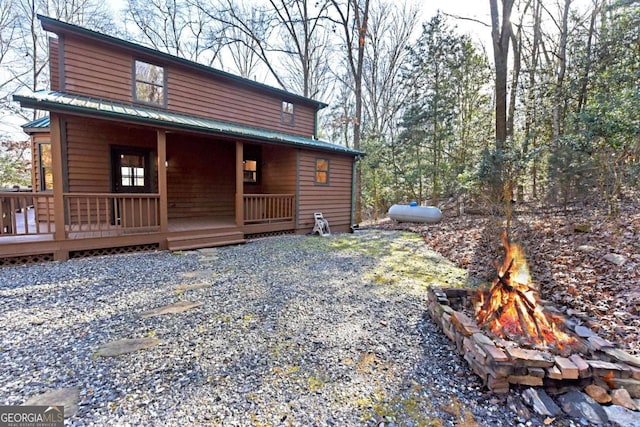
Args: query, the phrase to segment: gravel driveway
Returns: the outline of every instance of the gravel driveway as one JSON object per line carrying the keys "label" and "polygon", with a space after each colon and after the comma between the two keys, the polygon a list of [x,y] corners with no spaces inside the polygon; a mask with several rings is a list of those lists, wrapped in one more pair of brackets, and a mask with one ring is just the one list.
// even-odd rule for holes
{"label": "gravel driveway", "polygon": [[[543,425],[535,418],[527,422],[509,408],[520,408],[516,394],[499,397],[487,393],[425,313],[426,284],[433,282],[451,286],[464,283],[465,275],[411,234],[373,230],[328,237],[290,236],[259,239],[240,246],[176,253],[162,252],[99,257],[0,270],[0,405],[23,404],[29,397],[53,389],[76,386],[79,391],[79,410],[70,420],[73,425],[123,425],[325,426],[418,425]],[[100,357],[97,352],[101,345],[121,338],[159,338],[159,346],[115,357]],[[140,313],[179,301],[202,302],[202,306],[185,312],[145,318]]]}

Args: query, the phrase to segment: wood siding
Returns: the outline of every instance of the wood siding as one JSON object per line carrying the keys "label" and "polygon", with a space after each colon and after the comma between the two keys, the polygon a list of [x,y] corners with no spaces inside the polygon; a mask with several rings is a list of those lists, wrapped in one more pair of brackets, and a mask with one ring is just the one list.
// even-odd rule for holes
{"label": "wood siding", "polygon": [[64,122],[63,136],[66,135],[66,166],[68,173],[67,192],[86,193],[108,193],[112,191],[111,157],[111,146],[118,146],[148,148],[151,152],[151,166],[150,170],[151,184],[151,192],[157,191],[157,174],[155,165],[156,131],[131,128],[115,124],[111,122],[68,116]]}
{"label": "wood siding", "polygon": [[49,61],[50,83],[50,89],[54,91],[59,91],[61,87],[60,85],[59,64],[59,44],[58,39],[51,37],[49,39]]}
{"label": "wood siding", "polygon": [[[321,152],[300,150],[299,155],[299,164],[298,227],[301,232],[310,232],[314,225],[313,212],[322,212],[325,219],[327,219],[333,232],[343,232],[348,231],[351,225],[351,219],[352,169],[353,159],[348,156],[343,156]],[[319,185],[315,183],[316,159],[324,159],[329,160],[329,185]]]}
{"label": "wood siding", "polygon": [[264,146],[262,153],[262,162],[263,166],[262,175],[262,192],[268,194],[295,194],[296,186],[296,150],[291,148],[274,146]]}
{"label": "wood siding", "polygon": [[133,59],[140,59],[159,65],[164,65],[167,79],[167,108],[171,111],[291,134],[309,138],[314,135],[315,123],[315,109],[311,106],[294,103],[295,119],[294,125],[282,124],[281,111],[283,97],[253,88],[247,87],[231,79],[226,79],[178,64],[163,64],[152,58],[138,57],[135,52],[118,49],[77,37],[69,35],[64,37],[64,87],[66,92],[127,103],[133,103]]}
{"label": "wood siding", "polygon": [[168,161],[167,176],[168,211],[169,219],[207,217],[234,217],[235,209],[235,144],[228,142],[174,134],[168,134],[167,139],[167,157]]}

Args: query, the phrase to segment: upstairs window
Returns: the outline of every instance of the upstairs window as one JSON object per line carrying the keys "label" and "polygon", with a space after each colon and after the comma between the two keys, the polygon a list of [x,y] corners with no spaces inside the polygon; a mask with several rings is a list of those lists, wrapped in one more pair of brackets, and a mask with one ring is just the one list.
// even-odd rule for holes
{"label": "upstairs window", "polygon": [[325,159],[320,159],[320,158],[316,160],[316,167],[315,180],[315,184],[322,185],[329,185],[329,160]]}
{"label": "upstairs window", "polygon": [[138,60],[136,60],[134,67],[135,78],[134,89],[134,100],[146,103],[166,106],[165,72],[163,67]]}
{"label": "upstairs window", "polygon": [[292,125],[294,124],[294,117],[295,119],[294,110],[294,104],[290,102],[284,101],[282,102],[281,119],[282,123]]}
{"label": "upstairs window", "polygon": [[51,156],[51,144],[47,142],[48,143],[40,143],[38,153],[39,151],[39,158],[40,184],[40,191],[52,191],[53,189],[52,157]]}

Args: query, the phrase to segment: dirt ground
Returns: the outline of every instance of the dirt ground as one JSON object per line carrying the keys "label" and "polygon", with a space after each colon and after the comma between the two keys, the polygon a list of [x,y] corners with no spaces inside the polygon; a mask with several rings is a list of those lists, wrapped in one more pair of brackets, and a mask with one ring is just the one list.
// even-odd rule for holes
{"label": "dirt ground", "polygon": [[[533,279],[540,287],[540,297],[582,320],[600,335],[625,347],[633,354],[640,355],[640,205],[630,202],[621,208],[620,214],[615,218],[608,217],[604,211],[595,207],[576,206],[566,211],[554,211],[532,208],[528,206],[516,206],[511,225],[508,229],[510,240],[519,242],[525,250]],[[369,225],[375,227],[410,230],[424,237],[426,243],[475,277],[490,282],[497,276],[493,261],[500,256],[500,235],[506,224],[504,218],[486,215],[450,215],[445,210],[442,222],[433,225],[401,223],[386,219]]]}

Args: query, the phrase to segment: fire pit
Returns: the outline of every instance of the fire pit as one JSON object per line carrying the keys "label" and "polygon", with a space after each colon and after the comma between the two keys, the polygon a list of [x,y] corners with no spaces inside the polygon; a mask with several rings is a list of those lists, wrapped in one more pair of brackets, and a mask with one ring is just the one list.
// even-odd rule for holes
{"label": "fire pit", "polygon": [[428,311],[430,315],[456,347],[472,369],[489,389],[496,393],[507,393],[511,385],[542,386],[552,392],[561,392],[571,388],[583,388],[593,383],[611,389],[625,388],[633,398],[640,398],[640,358],[626,352],[581,324],[579,319],[562,315],[558,310],[539,299],[537,288],[531,280],[523,250],[516,244],[509,242],[505,232],[502,237],[505,253],[503,261],[497,265],[498,277],[488,291],[480,291],[476,289],[430,288],[428,296]]}

